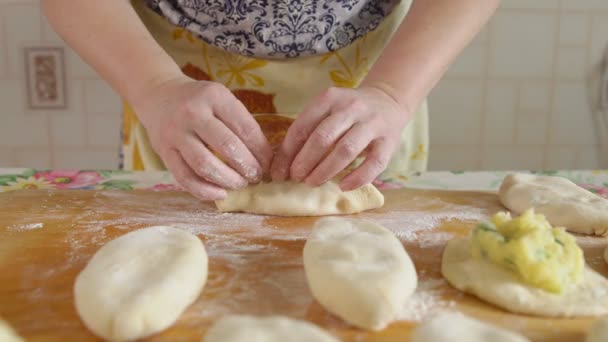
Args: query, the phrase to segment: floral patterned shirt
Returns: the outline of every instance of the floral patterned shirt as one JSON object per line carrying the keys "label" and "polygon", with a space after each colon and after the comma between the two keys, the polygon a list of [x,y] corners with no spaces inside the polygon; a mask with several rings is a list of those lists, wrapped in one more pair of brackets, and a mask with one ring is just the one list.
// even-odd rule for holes
{"label": "floral patterned shirt", "polygon": [[384,18],[391,13],[400,0],[144,0],[148,7],[168,19],[172,24],[182,27],[196,35],[206,42],[231,53],[252,57],[274,59],[292,58],[323,54],[343,48],[378,27]]}

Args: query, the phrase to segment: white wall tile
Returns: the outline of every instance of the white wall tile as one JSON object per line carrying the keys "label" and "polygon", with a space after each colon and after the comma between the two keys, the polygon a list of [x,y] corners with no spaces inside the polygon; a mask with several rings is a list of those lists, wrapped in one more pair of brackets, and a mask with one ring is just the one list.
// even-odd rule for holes
{"label": "white wall tile", "polygon": [[54,168],[83,169],[116,169],[118,166],[118,151],[114,149],[57,149],[55,152]]}
{"label": "white wall tile", "polygon": [[[608,47],[608,13],[603,15],[598,15],[594,16],[592,21],[591,36],[591,41],[590,60],[593,65],[600,62],[604,54]],[[608,4],[608,1],[605,2]]]}
{"label": "white wall tile", "polygon": [[544,115],[539,113],[533,114],[519,113],[517,122],[516,139],[516,144],[533,145],[544,145],[546,142],[548,128],[547,127],[547,119],[546,112]]}
{"label": "white wall tile", "polygon": [[455,76],[456,77],[476,77],[481,78],[484,72],[486,65],[486,48],[482,45],[469,45],[453,63],[446,74],[447,77]]}
{"label": "white wall tile", "polygon": [[[583,147],[578,149],[578,154],[574,168],[577,169],[599,169],[601,164],[600,163],[600,152],[596,146],[589,146]],[[604,164],[603,167],[608,167],[608,165]]]}
{"label": "white wall tile", "polygon": [[83,98],[82,81],[72,80],[67,86],[68,105],[66,109],[58,110],[49,110],[47,111],[50,122],[50,126],[52,137],[53,145],[57,147],[76,147],[85,145],[86,128],[85,119],[86,115],[84,111]]}
{"label": "white wall tile", "polygon": [[547,82],[523,82],[519,89],[519,111],[531,114],[538,113],[543,114],[548,112],[550,108],[551,83]]}
{"label": "white wall tile", "polygon": [[502,0],[500,6],[501,9],[559,9],[559,0],[536,0],[532,1],[528,0]]}
{"label": "white wall tile", "polygon": [[86,130],[85,117],[84,113],[77,115],[49,115],[51,125],[53,146],[60,147],[81,147],[85,145],[86,139]]}
{"label": "white wall tile", "polygon": [[430,97],[430,101],[429,110],[433,113],[430,117],[430,135],[432,143],[445,145],[452,144],[476,144],[480,142],[480,122],[482,94],[482,89],[481,82],[475,82],[469,81],[444,79],[433,91]]}
{"label": "white wall tile", "polygon": [[13,149],[4,148],[0,148],[0,168],[16,167],[16,163]]}
{"label": "white wall tile", "polygon": [[485,119],[483,134],[484,143],[499,144],[509,144],[514,142],[515,128],[515,119],[517,99],[517,88],[515,84],[509,83],[501,83],[496,82],[492,83],[488,83],[486,98],[486,105],[484,109]]}
{"label": "white wall tile", "polygon": [[493,18],[492,42],[490,56],[490,75],[499,77],[536,78],[551,77],[553,61],[553,49],[557,24],[556,15],[551,13],[500,12]]}
{"label": "white wall tile", "polygon": [[24,73],[23,54],[23,46],[41,41],[40,7],[36,4],[25,4],[16,4],[3,6],[3,12],[0,14],[4,22],[6,42],[6,47],[8,51],[8,75],[20,76]]}
{"label": "white wall tile", "polygon": [[480,147],[476,146],[440,145],[439,146],[431,145],[429,152],[429,164],[428,169],[435,171],[467,170],[473,170],[478,168],[479,164],[479,153],[477,153]]}
{"label": "white wall tile", "polygon": [[7,116],[2,117],[2,134],[0,134],[0,146],[5,147],[43,147],[48,146],[48,121],[46,115],[30,116]]}
{"label": "white wall tile", "polygon": [[109,147],[118,148],[120,142],[121,118],[120,113],[110,113],[106,115],[90,115],[87,120],[88,129],[87,127],[87,139],[88,145],[95,147]]}
{"label": "white wall tile", "polygon": [[47,127],[48,123],[46,115],[24,115],[24,104],[25,102],[23,93],[24,91],[22,82],[7,80],[0,80],[0,112],[1,117],[0,130],[0,147],[7,147],[38,146],[43,147],[48,145],[48,131]]}
{"label": "white wall tile", "polygon": [[538,170],[542,169],[543,155],[543,148],[539,146],[486,146],[482,158],[482,168],[486,170]]}
{"label": "white wall tile", "polygon": [[18,167],[30,168],[45,169],[51,168],[52,166],[49,150],[47,149],[16,149],[15,153],[16,157],[16,162],[15,166]]}
{"label": "white wall tile", "polygon": [[552,125],[552,143],[562,145],[569,144],[588,145],[597,144],[597,136],[594,127],[595,123],[589,109],[587,98],[585,83],[565,83],[556,85],[554,101],[554,109]]}
{"label": "white wall tile", "polygon": [[565,13],[560,16],[559,31],[559,45],[571,45],[584,46],[587,44],[588,36],[588,29],[589,27],[588,23],[590,18],[587,14],[575,13]]}
{"label": "white wall tile", "polygon": [[[8,54],[7,44],[6,40],[4,36],[4,31],[2,23],[2,16],[0,16],[0,77],[6,77],[6,76],[8,72],[8,62],[7,58]],[[0,11],[2,11],[2,7],[0,7]]]}
{"label": "white wall tile", "polygon": [[[605,0],[561,0],[562,4],[562,8],[568,10],[608,10],[608,2]],[[521,0],[524,1],[526,0]]]}
{"label": "white wall tile", "polygon": [[579,48],[570,47],[566,48],[561,48],[557,57],[556,77],[564,79],[570,79],[581,80],[585,79],[587,72],[587,50]]}
{"label": "white wall tile", "polygon": [[549,170],[566,170],[573,169],[575,165],[576,157],[576,152],[575,148],[571,147],[549,147],[546,152],[546,163],[544,169]]}
{"label": "white wall tile", "polygon": [[122,112],[121,104],[121,100],[117,93],[105,82],[101,80],[91,80],[89,81],[85,81],[85,108],[88,114],[97,114],[106,115],[109,113],[116,113],[118,114]]}
{"label": "white wall tile", "polygon": [[[0,117],[13,116],[19,116],[23,114],[25,110],[25,86],[23,81],[19,80],[0,80]],[[0,124],[0,134],[5,133],[6,127]]]}

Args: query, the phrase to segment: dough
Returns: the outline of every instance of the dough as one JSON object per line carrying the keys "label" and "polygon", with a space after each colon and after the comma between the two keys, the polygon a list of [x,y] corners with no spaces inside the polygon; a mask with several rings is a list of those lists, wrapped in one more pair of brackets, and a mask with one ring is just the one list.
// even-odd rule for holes
{"label": "dough", "polygon": [[222,318],[215,323],[207,333],[202,341],[207,342],[282,342],[286,341],[295,342],[338,342],[339,340],[323,330],[310,323],[281,316],[254,317],[243,315],[230,315]]}
{"label": "dough", "polygon": [[596,321],[591,327],[587,334],[585,341],[588,342],[604,342],[608,341],[608,318],[603,318]]}
{"label": "dough", "polygon": [[505,177],[499,190],[499,197],[503,205],[516,214],[520,214],[533,206],[536,212],[544,215],[553,226],[562,226],[573,232],[588,234],[604,235],[608,234],[608,200],[590,192],[578,186],[566,178],[551,176],[542,176],[527,174],[512,174]]}
{"label": "dough", "polygon": [[469,238],[457,238],[449,241],[443,253],[441,269],[442,274],[451,285],[460,290],[475,295],[481,299],[514,313],[551,317],[575,317],[598,316],[608,314],[608,280],[585,265],[582,280],[575,285],[569,287],[560,296],[523,283],[516,274],[500,267],[486,260],[473,258],[471,254],[471,243]]}
{"label": "dough", "polygon": [[363,211],[381,207],[384,203],[384,197],[371,183],[351,191],[343,192],[336,181],[330,181],[318,187],[311,187],[303,183],[287,181],[279,183],[262,183],[237,190],[229,191],[225,199],[216,201],[216,206],[220,212],[244,212],[258,214],[285,216],[315,216],[357,213]]}
{"label": "dough", "polygon": [[528,339],[515,333],[505,329],[485,323],[456,312],[442,312],[419,325],[413,332],[411,338],[411,342],[450,342],[455,341],[478,342],[528,342]]}
{"label": "dough", "polygon": [[98,250],[81,273],[77,277],[74,289],[76,309],[84,324],[95,334],[108,340],[117,341],[125,341],[139,339],[166,329],[176,321],[185,309],[197,299],[207,279],[207,257],[203,244],[199,238],[185,231],[170,227],[156,226],[131,232],[108,243]]}
{"label": "dough", "polygon": [[24,338],[23,340],[6,322],[1,319],[0,320],[0,341],[3,342],[24,342]]}
{"label": "dough", "polygon": [[361,220],[333,217],[328,217],[317,221],[303,250],[304,267],[309,287],[315,299],[326,309],[354,326],[372,330],[381,330],[394,321],[417,286],[417,275],[413,264],[400,241],[388,230],[374,223]]}

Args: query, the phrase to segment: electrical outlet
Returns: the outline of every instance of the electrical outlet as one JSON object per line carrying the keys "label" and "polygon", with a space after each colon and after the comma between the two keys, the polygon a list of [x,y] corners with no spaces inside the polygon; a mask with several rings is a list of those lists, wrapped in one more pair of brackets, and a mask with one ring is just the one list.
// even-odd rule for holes
{"label": "electrical outlet", "polygon": [[28,104],[31,109],[63,109],[67,107],[64,55],[63,47],[44,47],[38,46],[24,48],[27,86]]}

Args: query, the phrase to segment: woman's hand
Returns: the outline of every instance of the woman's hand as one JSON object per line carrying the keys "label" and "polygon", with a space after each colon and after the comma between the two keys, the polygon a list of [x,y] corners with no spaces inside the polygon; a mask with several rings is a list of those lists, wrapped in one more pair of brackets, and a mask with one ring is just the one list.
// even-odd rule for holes
{"label": "woman's hand", "polygon": [[256,121],[239,100],[225,87],[219,83],[203,81],[194,81],[184,76],[152,86],[140,95],[133,105],[147,131],[152,145],[180,185],[197,197],[204,200],[214,200],[223,198],[226,194],[225,189],[236,189],[261,180],[264,173],[268,171],[272,158],[273,152]]}
{"label": "woman's hand", "polygon": [[277,153],[272,164],[271,173],[273,180],[278,181],[290,178],[299,181],[303,181],[312,186],[317,186],[326,182],[343,170],[363,152],[366,151],[366,159],[358,168],[342,180],[340,185],[343,190],[352,190],[372,181],[385,169],[400,139],[402,129],[408,121],[410,113],[385,91],[378,87],[368,86],[356,89],[338,88],[330,88],[314,100],[299,116],[289,129],[284,140]]}

